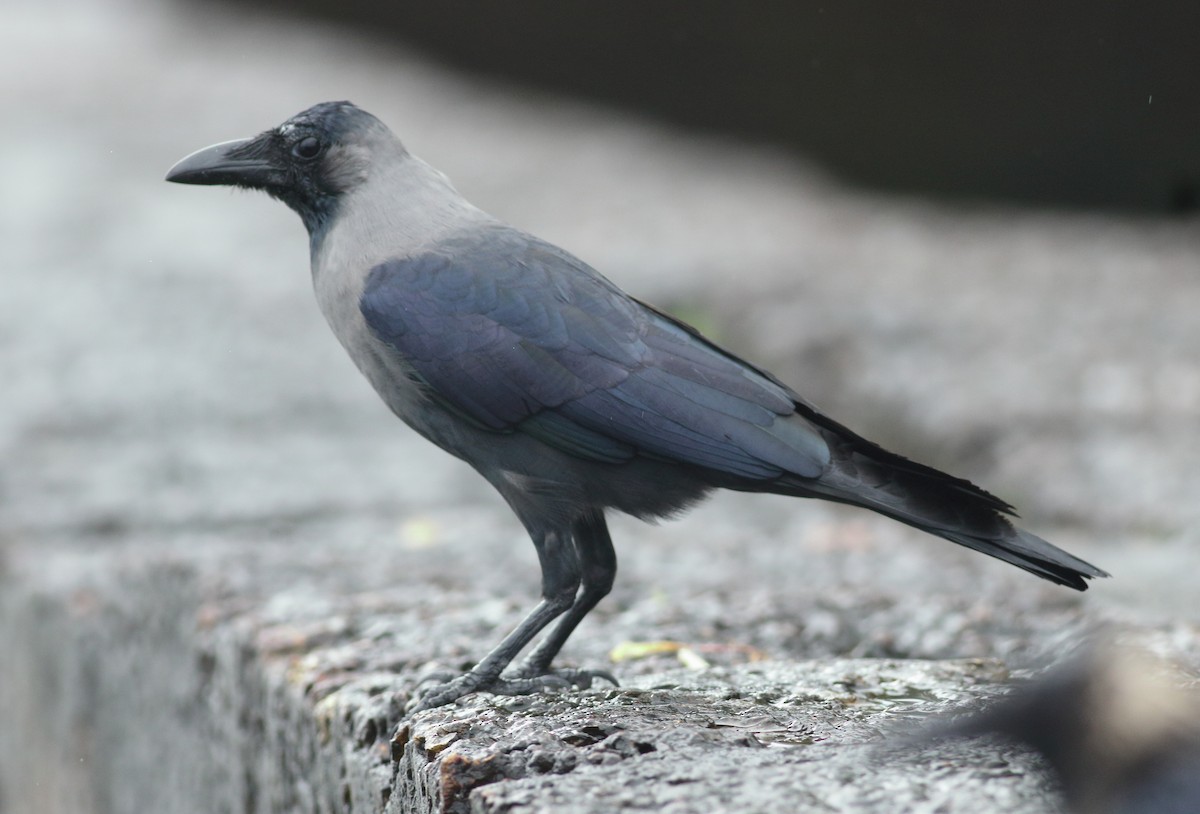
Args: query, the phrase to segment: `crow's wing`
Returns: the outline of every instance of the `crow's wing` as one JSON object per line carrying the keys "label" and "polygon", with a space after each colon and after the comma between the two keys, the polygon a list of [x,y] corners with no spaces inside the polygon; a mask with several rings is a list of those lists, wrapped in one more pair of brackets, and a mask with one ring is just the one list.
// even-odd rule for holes
{"label": "crow's wing", "polygon": [[829,463],[829,449],[819,433],[795,412],[795,395],[764,374],[708,342],[691,329],[628,297],[587,265],[563,251],[515,230],[497,229],[486,234],[442,242],[423,254],[386,261],[370,271],[359,305],[374,335],[405,359],[440,403],[490,431],[527,433],[571,455],[617,463],[641,454],[706,467],[737,476],[761,479],[788,474],[817,478]]}

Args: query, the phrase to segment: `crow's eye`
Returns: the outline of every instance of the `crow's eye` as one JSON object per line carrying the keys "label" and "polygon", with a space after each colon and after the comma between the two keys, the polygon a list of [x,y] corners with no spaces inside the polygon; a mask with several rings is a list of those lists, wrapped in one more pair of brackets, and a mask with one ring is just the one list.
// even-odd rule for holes
{"label": "crow's eye", "polygon": [[316,138],[311,136],[303,139],[298,142],[293,146],[292,151],[293,155],[303,160],[310,160],[316,158],[320,153],[322,149],[322,143]]}

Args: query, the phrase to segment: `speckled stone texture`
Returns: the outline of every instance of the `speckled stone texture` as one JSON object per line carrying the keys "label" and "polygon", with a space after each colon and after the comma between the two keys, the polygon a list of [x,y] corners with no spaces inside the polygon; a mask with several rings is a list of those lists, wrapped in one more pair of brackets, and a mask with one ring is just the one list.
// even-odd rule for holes
{"label": "speckled stone texture", "polygon": [[[893,727],[995,692],[1005,677],[1058,658],[1100,624],[1200,671],[1198,620],[1200,403],[1200,230],[1197,223],[947,208],[848,192],[795,159],[746,145],[710,141],[597,109],[444,72],[409,55],[297,22],[134,0],[7,4],[0,13],[0,80],[4,88],[0,382],[0,812],[23,812],[738,811],[1055,811],[1052,788],[1032,759],[1008,747],[969,743],[877,758]],[[1020,506],[1028,527],[1115,574],[1082,597],[873,516],[813,502],[724,494],[680,520],[653,527],[617,517],[611,525],[621,564],[617,587],[567,645],[563,663],[613,668],[624,686],[518,700],[479,695],[402,723],[401,709],[424,674],[469,666],[532,606],[539,586],[534,551],[514,518],[479,477],[397,424],[343,356],[311,301],[304,232],[293,214],[265,197],[174,187],[160,179],[176,158],[215,141],[252,134],[317,101],[347,97],[380,116],[481,206],[579,254],[635,294],[673,310],[772,370],[846,423],[906,454],[966,475]],[[649,640],[674,643],[613,665],[609,654]]]}

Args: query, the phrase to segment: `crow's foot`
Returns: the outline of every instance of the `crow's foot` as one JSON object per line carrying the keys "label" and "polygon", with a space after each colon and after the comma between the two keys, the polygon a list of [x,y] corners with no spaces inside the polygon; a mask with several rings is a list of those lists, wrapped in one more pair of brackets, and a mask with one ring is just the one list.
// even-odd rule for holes
{"label": "crow's foot", "polygon": [[589,689],[597,679],[602,679],[610,683],[615,687],[620,687],[619,682],[610,672],[603,670],[572,668],[548,669],[527,663],[519,666],[513,673],[514,678],[524,680],[557,679],[569,686],[581,689]]}
{"label": "crow's foot", "polygon": [[448,681],[432,684],[421,691],[414,704],[408,710],[409,715],[448,704],[470,693],[483,691],[499,695],[528,695],[550,690],[563,690],[572,688],[589,689],[598,677],[618,686],[617,680],[607,671],[568,668],[543,672],[535,675],[527,675],[523,669],[511,678],[481,676],[472,672],[468,672]]}

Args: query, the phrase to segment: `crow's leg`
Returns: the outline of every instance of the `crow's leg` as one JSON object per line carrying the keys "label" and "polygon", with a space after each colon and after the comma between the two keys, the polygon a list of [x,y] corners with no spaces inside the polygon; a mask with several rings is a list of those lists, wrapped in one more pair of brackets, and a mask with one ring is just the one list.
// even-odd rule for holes
{"label": "crow's leg", "polygon": [[575,547],[578,557],[582,587],[574,602],[549,633],[523,661],[515,671],[516,680],[537,680],[555,677],[582,689],[588,688],[596,678],[602,678],[616,686],[618,682],[609,672],[600,670],[561,669],[551,671],[550,664],[561,648],[583,618],[610,592],[615,580],[617,565],[615,553],[603,514],[596,513],[584,517],[575,523],[572,530]]}
{"label": "crow's leg", "polygon": [[426,687],[409,710],[410,714],[449,703],[466,694],[483,690],[504,694],[525,694],[552,686],[566,687],[570,684],[565,680],[547,676],[545,681],[535,682],[524,680],[513,682],[500,679],[500,674],[529,642],[554,619],[573,606],[580,582],[580,568],[576,550],[569,535],[550,531],[534,537],[542,572],[542,599],[532,612],[495,648],[468,672],[448,682]]}

